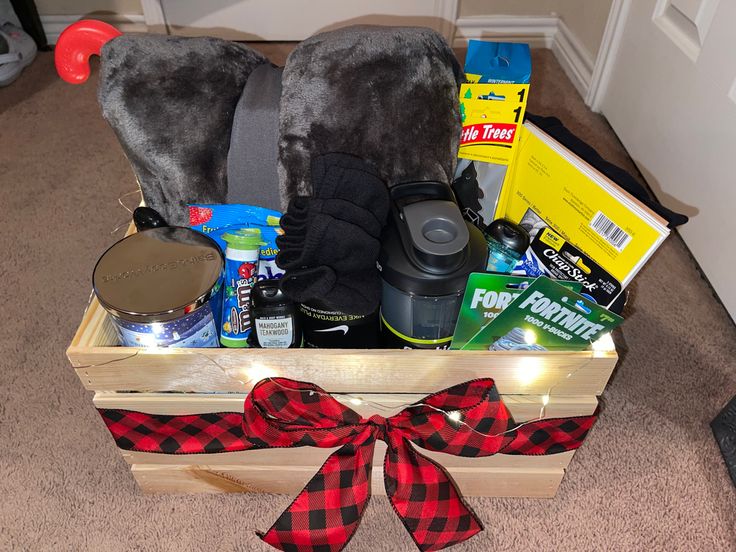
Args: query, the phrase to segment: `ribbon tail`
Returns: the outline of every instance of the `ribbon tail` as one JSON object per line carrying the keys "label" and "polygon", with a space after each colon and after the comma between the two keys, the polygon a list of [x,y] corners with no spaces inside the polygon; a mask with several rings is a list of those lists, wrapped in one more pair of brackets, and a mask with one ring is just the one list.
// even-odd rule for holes
{"label": "ribbon tail", "polygon": [[404,438],[397,446],[389,445],[384,461],[384,475],[387,494],[395,510],[420,550],[425,551],[436,551],[463,542],[483,530],[482,524],[471,510],[464,502],[452,479],[443,467],[416,451]]}
{"label": "ribbon tail", "polygon": [[372,463],[375,441],[372,437],[361,445],[347,444],[331,454],[326,461],[305,487],[265,534],[257,533],[262,540],[277,549],[290,552],[311,552],[315,550],[337,552],[344,548],[357,529],[370,497]]}
{"label": "ribbon tail", "polygon": [[561,418],[550,418],[522,424],[510,434],[512,438],[499,452],[503,454],[540,455],[555,454],[577,449],[582,445],[587,434],[597,420],[597,411],[595,415],[588,416]]}

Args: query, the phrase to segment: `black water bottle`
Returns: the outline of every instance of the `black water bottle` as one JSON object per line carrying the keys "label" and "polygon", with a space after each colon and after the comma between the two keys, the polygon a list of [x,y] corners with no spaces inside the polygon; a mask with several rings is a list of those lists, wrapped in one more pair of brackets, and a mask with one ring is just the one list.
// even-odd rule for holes
{"label": "black water bottle", "polygon": [[252,289],[250,296],[252,329],[249,345],[253,347],[268,348],[293,348],[301,346],[302,338],[301,323],[297,314],[297,306],[282,292],[279,279],[259,280]]}

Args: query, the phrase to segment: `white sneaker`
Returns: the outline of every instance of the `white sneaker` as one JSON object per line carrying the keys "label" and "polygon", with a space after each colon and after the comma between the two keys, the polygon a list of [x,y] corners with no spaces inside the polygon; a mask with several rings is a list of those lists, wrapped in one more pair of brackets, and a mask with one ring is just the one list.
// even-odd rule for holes
{"label": "white sneaker", "polygon": [[37,48],[35,42],[25,31],[10,23],[5,23],[0,26],[0,87],[9,85],[19,76],[23,69],[31,63],[35,58],[37,52]]}

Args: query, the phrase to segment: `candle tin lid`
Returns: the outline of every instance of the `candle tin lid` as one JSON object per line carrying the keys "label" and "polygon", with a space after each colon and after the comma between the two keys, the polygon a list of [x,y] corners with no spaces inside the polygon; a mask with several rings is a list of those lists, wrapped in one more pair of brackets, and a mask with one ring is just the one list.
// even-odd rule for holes
{"label": "candle tin lid", "polygon": [[203,234],[185,227],[160,227],[142,231],[127,237],[110,247],[98,260],[93,273],[93,289],[102,306],[112,314],[125,320],[142,323],[163,322],[176,319],[192,312],[209,301],[212,294],[217,291],[224,267],[224,257],[216,242]]}

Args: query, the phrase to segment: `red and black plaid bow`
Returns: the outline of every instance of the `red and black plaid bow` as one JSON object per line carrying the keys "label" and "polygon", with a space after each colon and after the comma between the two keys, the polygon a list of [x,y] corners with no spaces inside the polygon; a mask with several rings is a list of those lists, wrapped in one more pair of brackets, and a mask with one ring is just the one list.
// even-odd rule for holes
{"label": "red and black plaid bow", "polygon": [[578,448],[595,421],[595,416],[538,420],[517,426],[499,396],[492,379],[481,379],[467,382],[434,394],[388,418],[375,415],[366,420],[315,385],[282,378],[270,378],[255,385],[245,402],[244,414],[225,413],[182,416],[153,415],[137,412],[102,409],[101,414],[119,447],[130,450],[175,454],[237,451],[257,448],[314,446],[327,448],[339,447],[261,539],[286,552],[340,551],[345,546],[356,530],[369,499],[374,444],[378,438],[388,444],[384,465],[386,492],[394,508],[421,551],[439,550],[465,540],[482,530],[480,522],[464,502],[450,477],[441,466],[416,451],[410,442],[428,450],[466,457],[490,456],[497,453],[532,455],[553,454]]}

